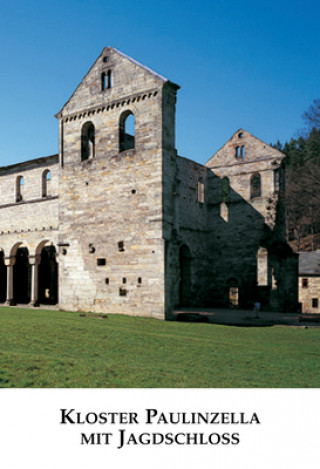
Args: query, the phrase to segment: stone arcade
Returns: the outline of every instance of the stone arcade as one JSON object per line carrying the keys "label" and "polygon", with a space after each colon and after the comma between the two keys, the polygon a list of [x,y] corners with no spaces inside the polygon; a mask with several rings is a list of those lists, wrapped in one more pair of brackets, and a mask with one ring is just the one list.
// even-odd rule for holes
{"label": "stone arcade", "polygon": [[297,308],[297,258],[286,243],[283,199],[284,183],[284,155],[243,130],[239,130],[205,165],[178,156],[175,147],[175,105],[178,86],[112,47],[106,47],[58,115],[60,132],[59,154],[0,168],[0,301],[9,304],[56,304],[59,309],[149,316],[161,319],[170,319],[175,308],[188,306],[209,307],[252,307],[253,301],[260,301],[263,308],[278,311],[288,311]]}

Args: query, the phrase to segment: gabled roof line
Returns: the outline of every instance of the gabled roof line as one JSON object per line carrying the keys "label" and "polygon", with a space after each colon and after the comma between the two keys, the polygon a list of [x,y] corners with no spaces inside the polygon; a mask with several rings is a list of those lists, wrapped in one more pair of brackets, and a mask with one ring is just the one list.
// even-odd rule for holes
{"label": "gabled roof line", "polygon": [[235,135],[241,132],[246,132],[251,137],[252,137],[257,140],[264,145],[271,148],[278,153],[278,157],[280,157],[284,158],[286,155],[282,152],[276,149],[275,149],[265,142],[248,131],[242,128],[240,128],[221,146],[209,159],[205,164],[206,167],[210,161],[225,147],[226,147],[229,142],[235,137]]}
{"label": "gabled roof line", "polygon": [[105,48],[104,48],[99,55],[90,68],[84,76],[78,85],[74,90],[72,94],[69,98],[64,104],[60,110],[54,115],[54,117],[59,118],[63,110],[71,100],[82,83],[89,74],[94,67],[97,62],[103,53],[103,52]]}
{"label": "gabled roof line", "polygon": [[136,65],[142,68],[152,74],[156,76],[164,82],[170,81],[168,79],[146,66],[129,56],[128,55],[113,47],[111,47],[109,48],[113,50],[116,52],[120,55],[124,57]]}
{"label": "gabled roof line", "polygon": [[164,83],[168,83],[174,85],[179,90],[180,86],[171,81],[144,65],[127,55],[115,48],[110,46],[106,46],[101,52],[88,71],[84,76],[79,84],[75,89],[72,94],[66,102],[59,111],[55,115],[56,119],[60,117],[63,110],[68,104],[71,100],[80,86],[91,71],[106,49],[111,50],[122,56],[144,70],[160,79]]}
{"label": "gabled roof line", "polygon": [[[254,160],[248,161],[235,161],[234,163],[226,164],[215,166],[207,166],[208,168],[213,169],[224,167],[232,167],[236,166],[253,164],[259,161],[259,162],[266,161],[274,160],[276,156],[271,155],[267,155],[263,157],[259,157]],[[280,155],[276,157],[281,159],[281,162],[285,157],[285,155]],[[205,165],[207,164],[206,162]]]}

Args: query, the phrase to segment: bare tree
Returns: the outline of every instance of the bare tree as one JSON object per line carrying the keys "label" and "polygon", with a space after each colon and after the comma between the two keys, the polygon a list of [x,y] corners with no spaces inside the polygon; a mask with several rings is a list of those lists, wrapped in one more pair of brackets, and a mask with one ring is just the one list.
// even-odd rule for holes
{"label": "bare tree", "polygon": [[314,99],[313,104],[309,106],[308,110],[303,113],[302,117],[305,122],[309,128],[313,128],[320,129],[320,99]]}
{"label": "bare tree", "polygon": [[320,248],[320,168],[318,164],[312,162],[308,162],[298,171],[289,169],[287,173],[286,190],[286,213],[288,236],[291,246],[296,250],[312,250]]}

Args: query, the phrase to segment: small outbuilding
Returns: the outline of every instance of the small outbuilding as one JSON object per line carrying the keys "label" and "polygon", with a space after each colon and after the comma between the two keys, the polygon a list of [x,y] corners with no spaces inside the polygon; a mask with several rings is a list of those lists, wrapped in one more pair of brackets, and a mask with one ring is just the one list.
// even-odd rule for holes
{"label": "small outbuilding", "polygon": [[313,251],[311,252],[299,252],[299,301],[302,313],[320,313],[320,305],[319,301],[320,297],[320,251]]}

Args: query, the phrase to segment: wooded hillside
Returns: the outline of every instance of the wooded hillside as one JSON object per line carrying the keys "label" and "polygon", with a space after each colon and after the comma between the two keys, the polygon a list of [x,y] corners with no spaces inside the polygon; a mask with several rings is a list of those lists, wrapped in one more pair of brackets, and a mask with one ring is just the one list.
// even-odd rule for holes
{"label": "wooded hillside", "polygon": [[320,99],[317,99],[302,116],[306,124],[306,128],[299,132],[299,136],[282,145],[279,141],[272,146],[286,154],[286,200],[287,234],[288,240],[292,248],[296,251],[308,251],[320,249]]}

